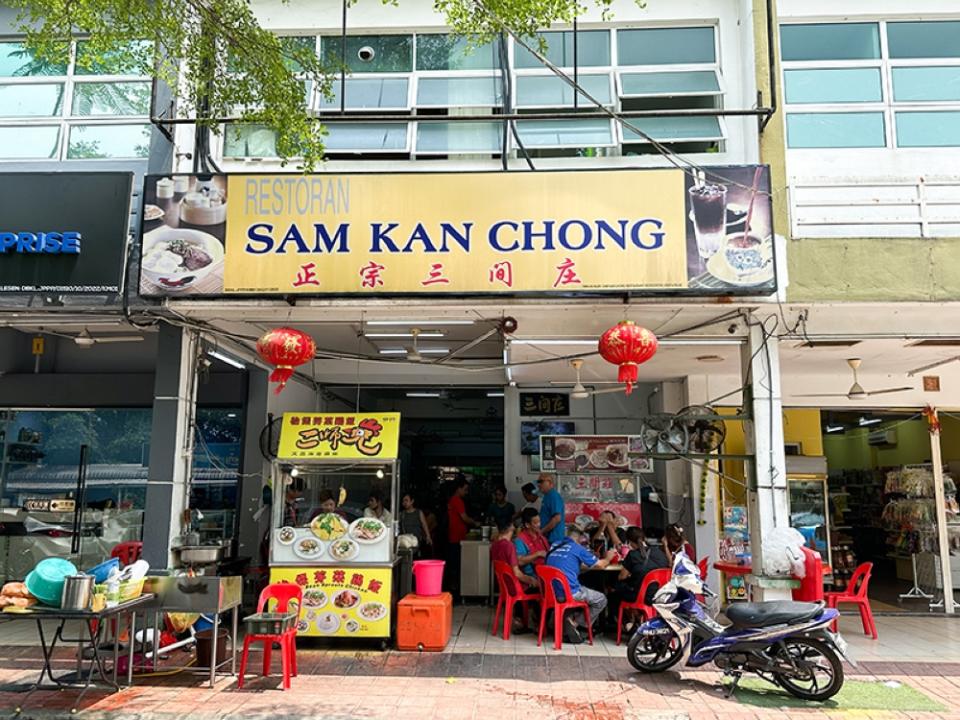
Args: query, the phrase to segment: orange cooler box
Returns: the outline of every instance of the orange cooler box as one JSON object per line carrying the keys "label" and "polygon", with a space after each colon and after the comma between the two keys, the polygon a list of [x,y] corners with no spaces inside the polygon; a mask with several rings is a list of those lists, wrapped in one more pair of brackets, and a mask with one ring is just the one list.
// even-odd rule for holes
{"label": "orange cooler box", "polygon": [[397,649],[407,651],[425,650],[430,651],[442,651],[448,643],[452,633],[452,613],[453,605],[451,593],[443,593],[436,596],[419,596],[411,593],[400,600],[397,606]]}

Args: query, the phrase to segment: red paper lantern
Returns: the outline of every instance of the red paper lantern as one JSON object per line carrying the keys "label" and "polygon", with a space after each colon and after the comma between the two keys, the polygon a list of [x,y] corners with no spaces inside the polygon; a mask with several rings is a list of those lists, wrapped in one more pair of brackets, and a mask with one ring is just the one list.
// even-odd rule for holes
{"label": "red paper lantern", "polygon": [[636,325],[631,321],[623,321],[605,332],[600,339],[598,346],[599,353],[606,361],[619,366],[618,381],[626,384],[626,394],[630,394],[638,376],[638,366],[653,357],[658,347],[658,342],[654,333],[647,329]]}
{"label": "red paper lantern", "polygon": [[279,382],[275,392],[279,395],[294,372],[294,368],[312,360],[316,353],[316,344],[311,336],[303,332],[292,328],[282,327],[270,331],[261,337],[257,342],[257,351],[261,358],[276,367],[268,379],[272,382]]}

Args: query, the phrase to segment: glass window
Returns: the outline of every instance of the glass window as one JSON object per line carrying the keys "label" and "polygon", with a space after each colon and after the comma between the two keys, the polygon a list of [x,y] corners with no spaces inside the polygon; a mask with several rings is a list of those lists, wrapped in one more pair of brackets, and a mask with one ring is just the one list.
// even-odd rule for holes
{"label": "glass window", "polygon": [[150,112],[151,83],[145,82],[105,83],[75,83],[72,110],[72,116],[123,116],[146,115]]}
{"label": "glass window", "polygon": [[0,42],[0,77],[24,77],[37,76],[64,75],[67,69],[65,64],[58,64],[38,59],[27,49],[23,43],[9,42]]}
{"label": "glass window", "polygon": [[620,73],[620,77],[623,97],[670,96],[698,94],[720,94],[719,80],[715,71],[693,71],[683,72]]}
{"label": "glass window", "polygon": [[859,148],[886,147],[884,117],[882,112],[855,112],[853,113],[793,113],[787,115],[787,132],[788,148]]}
{"label": "glass window", "polygon": [[960,66],[941,66],[937,67],[892,67],[893,95],[896,102],[960,101]]}
{"label": "glass window", "polygon": [[[346,66],[351,73],[362,73],[411,72],[413,68],[413,39],[411,35],[348,35],[346,39]],[[329,63],[338,66],[343,64],[341,58],[342,42],[339,36],[324,36],[322,40],[323,54]]]}
{"label": "glass window", "polygon": [[145,41],[129,44],[113,52],[105,53],[103,58],[94,59],[89,52],[88,43],[84,41],[77,41],[77,54],[75,74],[80,75],[143,75],[150,64],[152,57],[152,43]]}
{"label": "glass window", "polygon": [[891,58],[960,58],[960,21],[948,22],[891,22],[887,24],[888,53]]}
{"label": "glass window", "polygon": [[531,148],[556,147],[586,147],[609,146],[614,145],[612,125],[609,121],[602,119],[564,119],[562,120],[525,120],[516,122],[517,131],[524,145]]}
{"label": "glass window", "polygon": [[143,124],[111,125],[75,125],[70,128],[67,153],[67,159],[145,158],[149,156],[150,125]]}
{"label": "glass window", "polygon": [[62,111],[63,96],[64,88],[63,84],[30,84],[0,85],[0,117],[31,117],[60,115]]}
{"label": "glass window", "polygon": [[[723,136],[719,120],[715,117],[704,116],[702,117],[638,117],[630,118],[628,122],[656,141],[669,142],[695,140],[721,140]],[[645,143],[650,141],[624,125],[624,143]]]}
{"label": "glass window", "polygon": [[[316,36],[284,36],[280,38],[281,46],[285,53],[293,53],[307,51],[312,52],[316,52]],[[287,55],[284,60],[286,67],[295,72],[303,71],[302,65],[295,58]]]}
{"label": "glass window", "polygon": [[[345,78],[345,108],[350,109],[407,109],[409,105],[408,93],[409,81],[407,77],[379,78]],[[341,108],[340,93],[341,85],[339,80],[335,80],[332,87],[333,93],[332,99],[321,98],[321,108],[327,110]]]}
{"label": "glass window", "polygon": [[402,152],[407,150],[407,123],[336,123],[328,126],[329,133],[325,140],[326,152],[331,153],[341,152],[364,151]]}
{"label": "glass window", "polygon": [[[516,107],[573,107],[574,92],[572,87],[560,77],[551,74],[550,76],[517,76],[516,81]],[[580,75],[579,80],[580,86],[592,97],[604,104],[612,104],[609,75],[603,75]],[[588,106],[592,103],[581,94],[579,104]]]}
{"label": "glass window", "polygon": [[52,159],[58,157],[60,126],[31,126],[9,127],[0,126],[0,158],[11,160],[16,159]]}
{"label": "glass window", "polygon": [[416,36],[417,70],[428,71],[455,70],[491,70],[500,68],[499,40],[471,48],[468,39],[446,34],[424,34]]}
{"label": "glass window", "polygon": [[846,69],[785,70],[785,95],[787,103],[835,103],[882,102],[881,75],[879,68],[844,68]]}
{"label": "glass window", "polygon": [[422,77],[418,79],[417,98],[417,106],[422,107],[490,107],[502,105],[502,92],[501,79],[497,77],[476,78],[454,77]]}
{"label": "glass window", "polygon": [[877,23],[840,23],[838,24],[802,24],[781,26],[781,57],[785,61],[880,59],[879,29]]}
{"label": "glass window", "polygon": [[503,125],[496,122],[460,122],[454,123],[422,122],[417,125],[416,142],[416,152],[423,154],[495,154],[501,152]]}
{"label": "glass window", "polygon": [[[577,63],[579,67],[602,67],[611,66],[610,33],[603,30],[577,31]],[[574,33],[570,31],[551,31],[540,33],[546,44],[544,55],[551,63],[559,67],[574,67]],[[515,44],[515,67],[519,69],[544,68],[544,64],[525,48]],[[537,41],[535,37],[528,44],[537,50]]]}
{"label": "glass window", "polygon": [[896,126],[897,146],[902,147],[960,147],[960,111],[949,111],[945,112],[896,112]]}
{"label": "glass window", "polygon": [[658,65],[692,63],[715,63],[716,55],[714,29],[710,27],[697,27],[693,28],[655,28],[618,30],[618,65]]}
{"label": "glass window", "polygon": [[276,136],[273,131],[263,126],[235,124],[227,126],[224,131],[224,145],[223,156],[230,158],[268,158],[277,157],[276,144]]}

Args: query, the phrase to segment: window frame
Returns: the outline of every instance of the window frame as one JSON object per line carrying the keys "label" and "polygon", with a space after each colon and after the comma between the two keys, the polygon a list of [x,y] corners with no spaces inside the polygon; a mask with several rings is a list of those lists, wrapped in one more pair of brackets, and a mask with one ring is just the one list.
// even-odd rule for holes
{"label": "window frame", "polygon": [[[6,158],[0,152],[0,162],[34,163],[65,162],[93,162],[146,161],[148,157],[138,156],[133,154],[101,158],[69,158],[69,140],[74,126],[140,125],[151,128],[149,108],[145,114],[121,115],[78,115],[74,113],[74,93],[79,86],[93,84],[152,83],[151,77],[132,74],[77,74],[77,62],[78,44],[86,38],[76,37],[71,40],[69,56],[64,75],[42,75],[0,78],[0,85],[37,85],[60,84],[64,87],[61,111],[58,115],[26,116],[0,116],[0,127],[10,128],[43,127],[59,127],[57,150],[54,157],[38,157]],[[23,38],[3,38],[3,42],[23,44]]]}
{"label": "window frame", "polygon": [[[960,101],[923,100],[897,101],[894,94],[894,69],[908,67],[960,67],[960,50],[954,58],[937,57],[900,59],[890,57],[887,26],[903,21],[899,19],[877,18],[848,21],[813,21],[802,19],[781,22],[779,27],[795,25],[877,24],[880,43],[880,57],[875,59],[786,61],[781,59],[780,74],[784,89],[784,125],[785,131],[790,114],[823,113],[879,112],[883,114],[885,145],[875,147],[856,147],[794,148],[787,146],[787,151],[810,151],[825,150],[843,152],[882,151],[887,150],[912,152],[927,150],[941,151],[945,148],[960,147],[960,144],[948,146],[899,146],[897,138],[897,113],[960,111]],[[882,97],[879,102],[801,103],[791,103],[786,100],[787,71],[793,70],[860,69],[873,67],[879,71]],[[938,18],[922,22],[956,22],[957,18]]]}

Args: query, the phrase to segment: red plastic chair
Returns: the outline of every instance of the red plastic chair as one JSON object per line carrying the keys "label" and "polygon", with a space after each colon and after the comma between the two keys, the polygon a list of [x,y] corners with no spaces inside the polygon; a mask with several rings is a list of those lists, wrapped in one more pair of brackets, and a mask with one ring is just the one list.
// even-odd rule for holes
{"label": "red plastic chair", "polygon": [[[548,610],[554,610],[554,646],[556,650],[562,649],[562,623],[565,612],[569,610],[583,610],[587,626],[589,643],[593,645],[592,621],[590,615],[589,607],[586,602],[574,600],[567,578],[560,570],[545,565],[541,565],[534,568],[541,581],[541,590],[543,598],[541,610],[537,645],[541,646],[545,628],[546,614]],[[560,584],[565,601],[559,601],[554,583]]]}
{"label": "red plastic chair", "polygon": [[706,581],[707,576],[709,568],[709,556],[705,556],[699,561],[698,566],[700,573],[700,577],[702,581]]}
{"label": "red plastic chair", "polygon": [[[238,677],[238,687],[242,690],[250,645],[254,642],[263,642],[263,676],[269,676],[273,643],[279,643],[281,650],[281,662],[283,677],[283,689],[290,689],[290,676],[297,677],[296,646],[296,621],[292,629],[280,634],[254,634],[245,636]],[[302,589],[297,585],[289,583],[276,583],[267,586],[260,594],[256,613],[265,612],[270,601],[276,600],[276,607],[270,612],[287,613],[291,602],[296,602],[298,622],[302,605]]]}
{"label": "red plastic chair", "polygon": [[618,614],[616,644],[620,645],[622,638],[623,616],[624,610],[629,609],[637,610],[643,617],[644,621],[649,620],[656,616],[655,608],[646,604],[645,600],[650,586],[655,584],[658,588],[670,581],[672,574],[672,570],[665,568],[650,571],[645,575],[634,602],[627,601],[621,602]]}
{"label": "red plastic chair", "polygon": [[[866,635],[872,635],[873,640],[879,639],[868,597],[868,587],[873,565],[870,561],[858,566],[851,577],[845,592],[836,592],[826,593],[824,598],[828,607],[836,609],[840,603],[857,604],[859,610],[864,631]],[[834,621],[833,629],[836,633],[838,623]]]}
{"label": "red plastic chair", "polygon": [[119,559],[121,566],[127,566],[137,561],[141,558],[142,554],[143,543],[138,541],[131,541],[118,544],[112,548],[111,557]]}
{"label": "red plastic chair", "polygon": [[513,621],[514,605],[520,604],[525,627],[528,623],[528,602],[542,603],[542,595],[538,592],[532,592],[523,587],[515,575],[512,567],[507,563],[500,561],[493,561],[493,567],[499,590],[499,595],[495,613],[492,635],[496,636],[501,614],[503,614],[503,640],[509,640]]}

